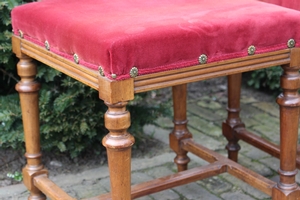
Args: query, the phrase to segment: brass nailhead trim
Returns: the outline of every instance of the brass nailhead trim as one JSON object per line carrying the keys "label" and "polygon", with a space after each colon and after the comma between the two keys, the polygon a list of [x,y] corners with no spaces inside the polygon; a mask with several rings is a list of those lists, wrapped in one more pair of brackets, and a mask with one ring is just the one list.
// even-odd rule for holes
{"label": "brass nailhead trim", "polygon": [[73,57],[75,63],[78,64],[79,64],[79,56],[76,54],[74,54]]}
{"label": "brass nailhead trim", "polygon": [[22,31],[20,30],[18,30],[19,36],[22,38],[24,38],[24,35]]}
{"label": "brass nailhead trim", "polygon": [[137,77],[138,73],[138,68],[137,67],[133,67],[130,71],[130,77],[134,78]]}
{"label": "brass nailhead trim", "polygon": [[249,46],[248,51],[248,55],[254,55],[256,50],[255,46],[254,45],[250,45],[252,46]]}
{"label": "brass nailhead trim", "polygon": [[105,76],[103,68],[100,66],[99,66],[98,70],[100,75],[104,77]]}
{"label": "brass nailhead trim", "polygon": [[294,39],[290,39],[289,41],[288,39],[287,46],[290,48],[296,47],[295,46],[296,43]]}
{"label": "brass nailhead trim", "polygon": [[45,47],[49,52],[50,48],[50,45],[48,41],[46,39],[45,43]]}
{"label": "brass nailhead trim", "polygon": [[200,55],[198,60],[200,64],[206,64],[208,59],[208,58],[205,54],[201,54],[203,55]]}
{"label": "brass nailhead trim", "polygon": [[115,74],[111,74],[111,77],[114,79],[118,78],[117,77],[117,75]]}

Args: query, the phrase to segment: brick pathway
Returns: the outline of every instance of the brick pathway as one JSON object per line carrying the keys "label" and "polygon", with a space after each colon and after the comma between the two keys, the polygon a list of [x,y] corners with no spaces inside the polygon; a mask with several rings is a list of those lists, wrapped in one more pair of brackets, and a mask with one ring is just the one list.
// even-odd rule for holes
{"label": "brick pathway", "polygon": [[[223,174],[218,176],[171,189],[140,198],[140,200],[157,199],[161,200],[170,199],[175,200],[179,199],[212,200],[239,200],[270,199],[268,196],[243,182],[227,174]],[[200,100],[190,99],[188,103],[188,107],[189,129],[194,135],[195,140],[202,141],[203,145],[220,153],[226,156],[226,152],[224,148],[227,142],[221,135],[221,123],[226,117],[226,97],[221,95],[213,96],[205,96]],[[241,116],[248,129],[274,142],[278,143],[279,139],[278,113],[278,105],[274,102],[264,101],[262,102],[252,97],[251,92],[242,95],[242,109]],[[52,178],[56,183],[61,186],[71,195],[79,199],[95,196],[101,193],[105,193],[109,191],[109,178],[107,166],[103,166],[99,168],[90,170],[74,175],[66,175]],[[173,173],[176,169],[173,163],[174,153],[170,151],[165,151],[158,155],[132,160],[132,184],[137,183]],[[271,178],[273,181],[279,179],[276,172],[279,167],[279,160],[241,141],[240,144],[242,148],[239,155],[239,162],[262,175]],[[148,125],[144,127],[144,132],[152,136],[166,145],[168,144],[168,135],[172,127],[172,123],[170,119],[163,118],[156,120],[156,125]],[[23,185],[16,185],[3,188],[0,188],[0,199],[26,199],[27,193]],[[192,166],[207,164],[200,159],[190,154],[192,161],[189,166]],[[296,182],[300,183],[300,176],[298,173]]]}

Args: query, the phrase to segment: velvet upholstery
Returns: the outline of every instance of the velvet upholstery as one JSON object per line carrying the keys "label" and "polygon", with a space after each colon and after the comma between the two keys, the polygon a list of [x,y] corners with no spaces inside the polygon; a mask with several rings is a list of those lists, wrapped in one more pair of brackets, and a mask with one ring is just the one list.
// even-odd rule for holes
{"label": "velvet upholstery", "polygon": [[[198,59],[201,54],[205,54],[208,58],[207,62],[212,62],[241,57],[248,56],[248,47],[254,45],[256,49],[256,54],[287,48],[287,41],[292,38],[296,41],[296,46],[300,46],[300,31],[289,27],[300,27],[300,12],[254,0],[152,0],[148,1],[132,0],[116,0],[112,1],[104,0],[44,0],[40,2],[30,3],[16,7],[12,12],[12,22],[14,34],[22,31],[24,38],[44,47],[45,40],[50,44],[50,51],[72,60],[74,53],[78,55],[80,65],[97,70],[101,65],[107,78],[119,80],[130,78],[129,72],[133,66],[137,67],[139,75],[152,73],[195,65],[199,63]],[[116,78],[111,76],[116,73]]]}
{"label": "velvet upholstery", "polygon": [[289,8],[295,9],[296,10],[300,10],[300,1],[298,0],[261,0],[261,1],[274,4]]}

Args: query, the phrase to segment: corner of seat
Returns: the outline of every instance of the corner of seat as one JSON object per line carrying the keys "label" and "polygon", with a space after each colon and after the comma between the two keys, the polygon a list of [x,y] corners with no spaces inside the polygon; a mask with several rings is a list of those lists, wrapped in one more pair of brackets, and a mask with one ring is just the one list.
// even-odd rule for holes
{"label": "corner of seat", "polygon": [[134,80],[133,78],[122,80],[111,80],[105,77],[99,76],[98,80],[99,84],[98,90],[99,94],[99,98],[108,103],[112,104],[120,102],[129,101],[134,99]]}

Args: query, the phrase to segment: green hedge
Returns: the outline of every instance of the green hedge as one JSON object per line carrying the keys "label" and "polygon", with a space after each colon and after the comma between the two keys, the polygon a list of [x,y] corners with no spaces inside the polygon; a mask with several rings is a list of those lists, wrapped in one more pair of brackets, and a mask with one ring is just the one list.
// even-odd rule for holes
{"label": "green hedge", "polygon": [[280,77],[282,73],[282,69],[280,66],[276,66],[270,68],[262,69],[251,72],[249,80],[247,82],[248,85],[255,88],[255,89],[259,89],[267,91],[270,93],[277,95],[279,94],[281,90],[280,87]]}
{"label": "green hedge", "polygon": [[[107,108],[104,104],[98,97],[98,92],[42,64],[38,63],[38,72],[37,79],[42,85],[40,93],[40,126],[42,148],[46,151],[56,151],[65,152],[73,157],[75,157],[86,150],[92,150],[97,153],[101,150],[101,140],[108,131],[104,129],[103,120],[103,115]],[[0,25],[1,30],[0,37],[0,78],[1,89],[0,94],[0,148],[5,148],[24,149],[22,122],[18,95],[14,88],[19,78],[16,73],[16,67],[17,59],[12,55],[10,38],[11,36],[10,11],[13,7],[23,2],[20,1],[5,1],[0,2],[0,16],[1,20]],[[165,114],[169,111],[168,107],[161,104],[158,106],[149,105],[144,100],[146,94],[136,95],[136,98],[128,107],[131,113],[133,123],[129,131],[138,139],[142,136],[142,128],[144,124],[152,122],[161,114]]]}

